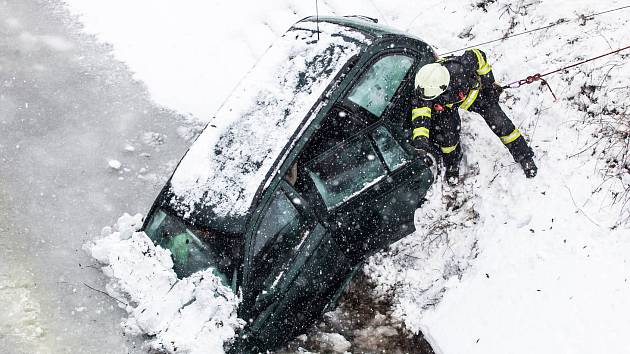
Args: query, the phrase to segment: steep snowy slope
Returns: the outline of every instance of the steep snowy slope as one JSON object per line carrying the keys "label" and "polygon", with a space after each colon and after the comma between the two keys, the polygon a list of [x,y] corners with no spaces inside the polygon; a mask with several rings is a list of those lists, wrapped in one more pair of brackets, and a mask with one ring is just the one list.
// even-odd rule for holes
{"label": "steep snowy slope", "polygon": [[[394,292],[398,302],[396,312],[411,329],[420,329],[431,337],[435,349],[444,353],[590,353],[594,352],[627,353],[630,347],[621,334],[630,328],[630,318],[619,315],[630,311],[629,259],[630,243],[627,226],[621,225],[628,215],[620,203],[612,204],[612,197],[629,189],[627,174],[607,179],[601,171],[613,172],[606,160],[620,151],[613,148],[602,151],[609,142],[607,138],[598,145],[603,130],[616,121],[620,130],[627,121],[630,68],[627,63],[630,53],[626,52],[550,77],[549,82],[560,99],[556,103],[546,88],[540,89],[538,84],[504,94],[504,106],[533,143],[541,172],[535,180],[526,180],[478,116],[466,115],[463,125],[467,167],[471,172],[461,191],[468,200],[461,209],[438,221],[437,227],[410,237],[392,248],[393,257],[376,257],[371,264],[371,275],[384,286],[382,292]],[[627,13],[617,12],[585,21],[575,21],[517,40],[495,43],[485,48],[491,57],[497,78],[502,82],[517,80],[531,74],[548,71],[628,45]],[[455,39],[463,30],[477,42],[546,25],[560,18],[572,19],[617,6],[618,2],[599,3],[597,10],[587,3],[527,2],[488,2],[484,9],[467,8],[474,14],[445,34]],[[450,16],[463,17],[459,10]],[[469,224],[459,222],[463,217]]]}
{"label": "steep snowy slope", "polygon": [[[628,353],[630,348],[623,335],[630,329],[630,301],[629,268],[630,248],[627,225],[628,209],[622,209],[624,192],[630,189],[627,162],[623,157],[623,132],[615,141],[612,132],[627,129],[630,70],[628,51],[549,77],[549,82],[559,99],[556,103],[549,92],[536,84],[508,91],[502,97],[503,106],[533,145],[541,171],[538,177],[528,181],[478,115],[464,114],[463,131],[466,178],[461,188],[445,192],[438,184],[430,204],[418,212],[418,232],[372,259],[365,269],[377,285],[376,296],[393,296],[396,315],[412,330],[423,330],[439,353]],[[205,121],[269,44],[294,21],[312,13],[312,7],[302,1],[279,1],[270,6],[258,2],[232,4],[192,1],[183,6],[169,1],[109,1],[67,0],[73,10],[82,13],[88,29],[113,44],[116,56],[127,63],[149,87],[155,101]],[[629,44],[628,9],[589,18],[590,14],[626,5],[619,1],[524,1],[510,2],[502,0],[416,2],[375,0],[369,2],[332,0],[320,3],[323,14],[366,14],[422,37],[441,53],[564,20],[571,20],[543,31],[481,47],[488,53],[497,80],[504,83],[552,70]]]}

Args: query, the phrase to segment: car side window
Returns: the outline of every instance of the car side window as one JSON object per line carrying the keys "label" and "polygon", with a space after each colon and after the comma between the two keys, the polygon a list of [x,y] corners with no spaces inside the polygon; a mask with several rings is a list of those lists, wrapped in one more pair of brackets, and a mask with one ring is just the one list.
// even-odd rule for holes
{"label": "car side window", "polygon": [[395,170],[407,162],[411,160],[404,150],[385,127],[381,125],[375,129],[371,134],[386,164],[390,171]]}
{"label": "car side window", "polygon": [[279,237],[289,229],[299,224],[299,213],[283,191],[277,191],[257,231],[254,244],[253,254],[255,258],[271,241]]}
{"label": "car side window", "polygon": [[352,141],[319,157],[310,163],[306,169],[308,174],[329,210],[350,199],[379,181],[386,176],[387,171],[378,157],[373,145],[366,135],[362,135]]}
{"label": "car side window", "polygon": [[369,123],[360,121],[358,116],[349,112],[345,109],[339,106],[335,106],[326,117],[322,123],[321,127],[315,133],[308,143],[307,147],[301,152],[301,161],[306,162],[351,138],[358,132],[366,128]]}
{"label": "car side window", "polygon": [[365,109],[374,115],[380,118],[383,113],[391,101],[394,95],[413,64],[413,59],[405,55],[397,54],[383,57],[370,67],[370,68],[350,92],[347,99],[357,105]]}
{"label": "car side window", "polygon": [[254,293],[258,294],[257,299],[265,302],[273,289],[289,269],[286,267],[289,261],[305,242],[315,227],[312,221],[302,214],[296,205],[304,206],[305,201],[296,195],[292,196],[282,189],[278,189],[275,194],[259,225],[255,236],[253,250],[254,268],[251,288]]}

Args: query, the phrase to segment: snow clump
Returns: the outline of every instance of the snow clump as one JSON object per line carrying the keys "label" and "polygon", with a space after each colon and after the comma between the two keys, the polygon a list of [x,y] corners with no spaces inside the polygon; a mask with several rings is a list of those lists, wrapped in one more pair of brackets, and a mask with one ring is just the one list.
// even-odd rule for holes
{"label": "snow clump", "polygon": [[105,289],[108,294],[119,301],[120,306],[128,312],[129,317],[121,323],[125,333],[133,335],[147,334],[152,340],[145,342],[146,350],[170,353],[212,354],[223,353],[225,344],[234,340],[235,331],[243,327],[244,322],[237,318],[238,297],[228,288],[222,285],[217,277],[212,274],[212,269],[198,272],[185,279],[178,279],[173,269],[170,251],[154,245],[146,234],[138,231],[142,224],[142,216],[125,214],[121,217],[113,228],[108,227],[104,228],[100,238],[83,246],[90,255],[103,265],[102,270],[109,279]]}
{"label": "snow clump", "polygon": [[122,167],[122,163],[120,161],[112,159],[108,161],[108,165],[111,169],[118,170]]}

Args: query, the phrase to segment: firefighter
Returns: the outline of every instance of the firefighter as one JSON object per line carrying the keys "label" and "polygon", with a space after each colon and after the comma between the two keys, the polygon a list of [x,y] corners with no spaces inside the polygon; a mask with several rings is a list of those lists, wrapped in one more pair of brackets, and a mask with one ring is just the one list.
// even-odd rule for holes
{"label": "firefighter", "polygon": [[412,102],[412,143],[421,152],[433,151],[430,147],[433,143],[440,148],[445,170],[445,178],[450,185],[459,184],[459,165],[462,155],[460,140],[461,119],[458,113],[458,108],[480,114],[510,152],[516,162],[520,163],[526,176],[531,179],[537,175],[537,168],[533,159],[533,152],[520,132],[499,106],[498,100],[502,89],[495,81],[492,72],[492,68],[487,61],[485,53],[478,49],[465,50],[464,55],[447,57],[421,67],[415,77],[416,93]]}

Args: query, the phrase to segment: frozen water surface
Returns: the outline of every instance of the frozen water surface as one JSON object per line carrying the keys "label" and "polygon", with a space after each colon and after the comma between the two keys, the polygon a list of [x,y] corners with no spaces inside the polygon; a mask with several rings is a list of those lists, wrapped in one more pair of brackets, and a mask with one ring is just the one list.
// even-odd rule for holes
{"label": "frozen water surface", "polygon": [[[134,344],[121,335],[120,320],[124,313],[110,298],[87,287],[102,289],[104,285],[103,275],[81,249],[82,244],[99,233],[102,226],[112,224],[124,210],[145,211],[187,145],[177,134],[179,116],[156,106],[150,101],[142,84],[135,82],[127,68],[111,57],[107,46],[96,43],[94,38],[80,34],[79,28],[56,1],[0,1],[0,198],[0,242],[2,246],[0,268],[0,302],[5,307],[0,314],[0,353],[119,353],[138,352]],[[144,132],[158,132],[165,138],[163,145],[148,145],[141,139]]]}

